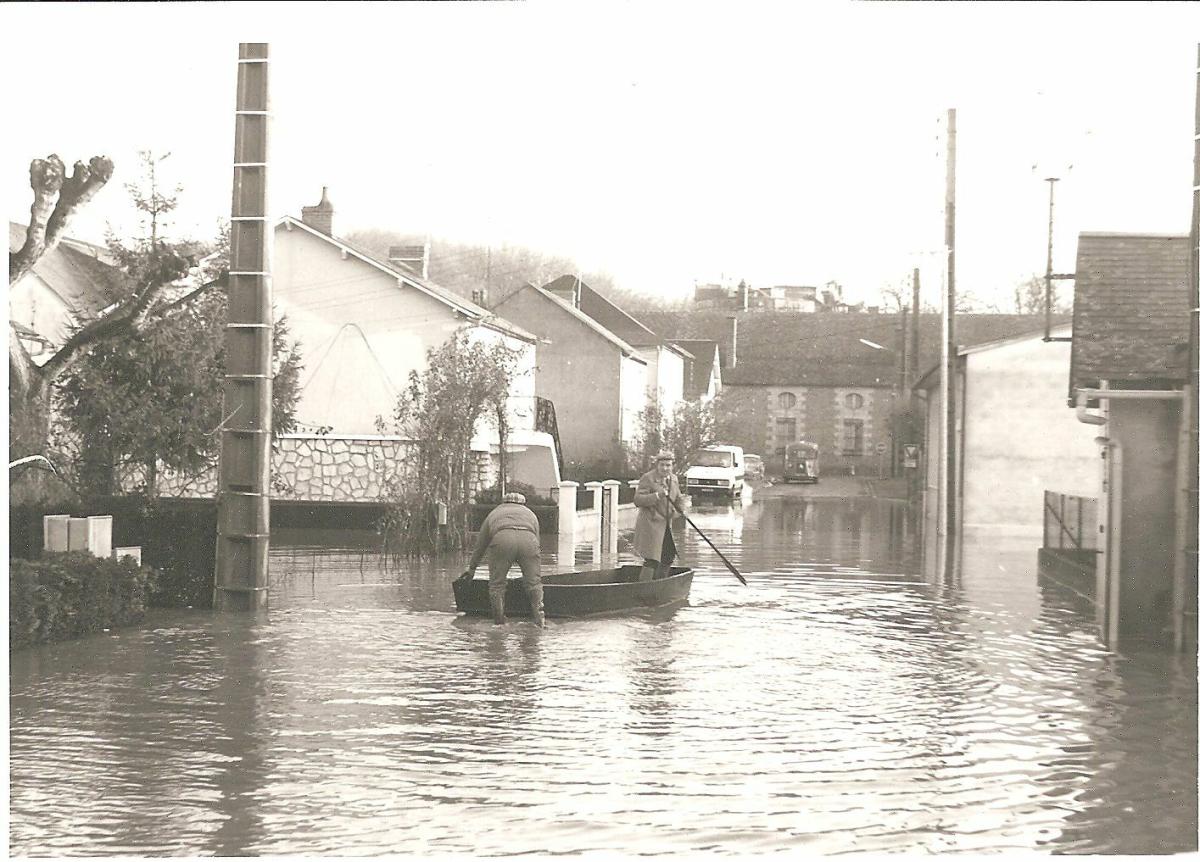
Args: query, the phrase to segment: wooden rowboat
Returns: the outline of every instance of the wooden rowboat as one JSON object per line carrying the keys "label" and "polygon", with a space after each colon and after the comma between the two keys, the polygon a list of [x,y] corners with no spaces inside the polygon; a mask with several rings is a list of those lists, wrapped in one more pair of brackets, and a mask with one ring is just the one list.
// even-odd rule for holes
{"label": "wooden rowboat", "polygon": [[[633,611],[682,603],[688,598],[694,570],[684,567],[672,567],[670,577],[639,582],[640,564],[630,564],[615,568],[546,575],[542,577],[544,610],[547,617],[577,617]],[[457,610],[468,615],[491,615],[487,577],[477,577],[469,581],[454,580],[453,588]],[[509,578],[505,598],[505,612],[507,616],[529,616],[530,606],[520,578]]]}

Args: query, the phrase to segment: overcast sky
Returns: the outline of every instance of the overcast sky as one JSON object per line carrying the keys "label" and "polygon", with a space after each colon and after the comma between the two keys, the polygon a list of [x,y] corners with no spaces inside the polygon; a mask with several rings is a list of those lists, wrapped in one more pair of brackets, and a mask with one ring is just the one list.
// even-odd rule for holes
{"label": "overcast sky", "polygon": [[941,283],[947,108],[958,109],[958,286],[999,304],[1009,303],[1014,283],[1046,266],[1046,175],[1057,174],[1055,269],[1072,272],[1079,231],[1180,232],[1188,229],[1199,12],[1190,4],[595,4],[150,4],[0,4],[0,59],[7,85],[0,190],[10,220],[29,216],[28,161],[57,151],[68,162],[104,152],[117,162],[117,177],[77,222],[74,234],[98,241],[107,222],[127,232],[135,225],[122,183],[136,177],[138,149],[172,153],[161,170],[184,189],[175,232],[206,237],[229,211],[237,41],[268,41],[272,51],[272,210],[296,215],[327,186],[336,209],[335,233],[380,226],[468,241],[519,243],[608,271],[626,288],[675,298],[722,276],[761,285],[841,282],[853,298],[870,298],[920,265],[927,291]]}

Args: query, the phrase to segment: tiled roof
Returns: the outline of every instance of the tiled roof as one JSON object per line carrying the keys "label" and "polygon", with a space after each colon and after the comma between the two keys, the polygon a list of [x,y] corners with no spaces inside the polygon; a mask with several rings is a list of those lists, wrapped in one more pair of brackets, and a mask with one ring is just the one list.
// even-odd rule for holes
{"label": "tiled roof", "polygon": [[276,225],[276,229],[293,227],[299,228],[320,239],[347,250],[365,262],[412,285],[418,289],[472,318],[482,325],[489,326],[530,342],[536,341],[536,336],[509,321],[497,316],[493,311],[476,304],[416,274],[406,266],[393,264],[346,240],[326,234],[290,216],[284,216]]}
{"label": "tiled roof", "polygon": [[1196,303],[1195,285],[1188,287],[1189,241],[1187,235],[1145,235],[1101,233],[1081,233],[1078,244],[1075,287],[1071,388],[1096,386],[1100,380],[1160,382],[1184,381],[1187,376],[1189,311]]}
{"label": "tiled roof", "polygon": [[[115,297],[112,290],[123,280],[123,274],[110,263],[106,250],[78,241],[64,238],[35,264],[33,270],[72,310],[78,316],[93,316],[111,303]],[[27,226],[10,221],[9,254],[15,253],[24,245]]]}
{"label": "tiled roof", "polygon": [[[640,319],[665,337],[677,339],[710,339],[719,342],[723,383],[729,385],[891,386],[898,382],[900,316],[896,314],[772,312],[689,311],[685,312],[639,311]],[[955,319],[958,346],[968,346],[1041,330],[1045,318],[1026,315],[958,314]],[[940,348],[941,316],[933,312],[920,315],[920,363],[913,380],[936,364]],[[731,368],[731,321],[734,315],[738,321],[736,366]],[[869,347],[860,338],[884,346],[884,351]],[[1055,323],[1068,322],[1068,316],[1058,315]]]}
{"label": "tiled roof", "polygon": [[685,398],[695,398],[707,393],[713,370],[713,366],[717,351],[717,342],[712,340],[677,340],[674,344],[691,354],[693,358],[692,362],[688,364],[689,371],[688,378],[685,382]]}
{"label": "tiled roof", "polygon": [[543,289],[554,294],[556,290],[569,291],[578,289],[579,299],[579,310],[624,341],[636,347],[661,346],[670,346],[663,338],[641,322],[573,275],[563,275],[544,286]]}
{"label": "tiled roof", "polygon": [[584,325],[618,348],[625,354],[640,362],[645,363],[645,358],[635,350],[633,346],[626,342],[595,320],[572,305],[546,290],[527,282],[523,287],[512,293],[496,304],[496,308],[501,307],[519,293],[530,291],[550,302],[556,304]]}

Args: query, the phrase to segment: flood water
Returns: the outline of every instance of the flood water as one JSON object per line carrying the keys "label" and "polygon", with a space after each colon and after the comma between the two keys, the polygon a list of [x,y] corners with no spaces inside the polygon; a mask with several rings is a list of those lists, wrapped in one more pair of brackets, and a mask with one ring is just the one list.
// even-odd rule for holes
{"label": "flood water", "polygon": [[[1197,849],[1195,668],[1166,652],[1108,652],[1086,602],[1039,577],[1031,544],[968,544],[961,581],[947,585],[924,579],[913,559],[905,508],[883,501],[784,498],[733,509],[698,510],[692,518],[751,582],[742,587],[689,528],[680,541],[682,555],[697,571],[689,604],[672,613],[504,626],[454,616],[450,582],[462,561],[389,572],[347,535],[291,534],[273,540],[271,609],[262,619],[195,612],[155,613],[139,628],[17,653],[10,659],[10,851],[13,855],[636,854],[1005,851],[1148,853]],[[576,561],[589,568],[590,549],[582,548]]]}

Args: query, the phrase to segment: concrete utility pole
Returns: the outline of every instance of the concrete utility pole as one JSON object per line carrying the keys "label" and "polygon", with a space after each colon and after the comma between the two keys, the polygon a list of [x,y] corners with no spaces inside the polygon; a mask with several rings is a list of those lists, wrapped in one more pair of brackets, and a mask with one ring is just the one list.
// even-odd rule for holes
{"label": "concrete utility pole", "polygon": [[1052,319],[1054,300],[1053,273],[1052,260],[1053,236],[1054,184],[1060,179],[1056,177],[1049,177],[1045,180],[1049,186],[1048,240],[1046,269],[1045,276],[1045,327],[1044,340],[1049,341],[1051,337]]}
{"label": "concrete utility pole", "polygon": [[1180,489],[1183,499],[1175,500],[1181,514],[1177,516],[1175,573],[1173,595],[1173,640],[1176,651],[1194,647],[1196,638],[1194,613],[1197,599],[1198,546],[1200,542],[1200,503],[1197,498],[1200,487],[1200,447],[1196,444],[1200,426],[1200,332],[1198,317],[1200,313],[1200,45],[1197,45],[1197,58],[1193,153],[1193,180],[1189,267],[1189,377],[1180,411],[1180,427],[1178,459],[1185,461]]}
{"label": "concrete utility pole", "polygon": [[227,418],[221,437],[218,503],[218,528],[214,606],[219,611],[255,610],[266,607],[268,575],[271,408],[272,371],[271,230],[267,222],[268,104],[268,45],[261,43],[240,43],[236,101],[230,260],[223,415]]}
{"label": "concrete utility pole", "polygon": [[920,268],[913,267],[913,289],[912,296],[913,318],[913,329],[910,365],[912,369],[912,376],[914,384],[921,372],[920,365],[920,311],[921,307],[920,296]]}
{"label": "concrete utility pole", "polygon": [[955,307],[955,231],[956,109],[949,109],[947,117],[948,134],[945,227],[945,239],[947,254],[946,288],[943,300],[943,320],[941,370],[941,461],[940,504],[942,532],[940,536],[942,571],[947,580],[953,580],[955,569],[957,525],[957,447],[955,398],[956,350],[954,327]]}

